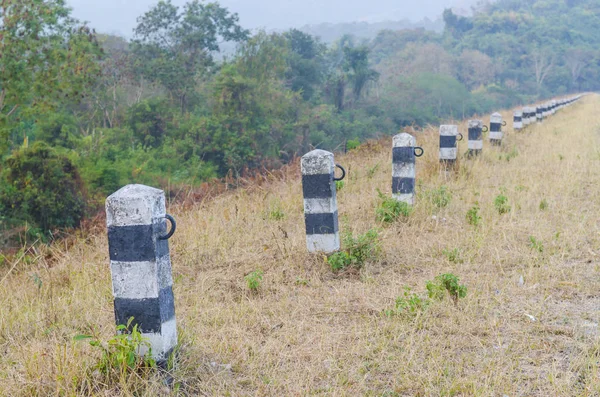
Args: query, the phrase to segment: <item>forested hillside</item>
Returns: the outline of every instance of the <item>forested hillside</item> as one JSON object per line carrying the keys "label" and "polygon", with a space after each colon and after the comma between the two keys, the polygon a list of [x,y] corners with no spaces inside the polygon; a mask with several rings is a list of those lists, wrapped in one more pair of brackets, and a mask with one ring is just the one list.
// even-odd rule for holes
{"label": "forested hillside", "polygon": [[[448,10],[444,13],[445,31],[441,34],[422,30],[382,31],[370,42],[347,36],[330,45],[297,29],[282,33],[251,33],[239,24],[238,16],[217,4],[192,0],[181,9],[164,0],[140,17],[132,41],[95,32],[72,18],[63,0],[8,0],[0,3],[0,148],[2,155],[2,182],[0,186],[0,222],[6,238],[43,238],[49,231],[78,225],[107,195],[126,183],[140,182],[174,191],[231,173],[234,177],[253,169],[276,167],[314,147],[334,150],[365,139],[396,133],[402,126],[435,123],[447,118],[468,116],[568,92],[597,90],[600,79],[600,4],[591,0],[503,0],[479,6],[472,18],[457,16]],[[223,42],[237,43],[237,54],[220,62],[218,54]]]}

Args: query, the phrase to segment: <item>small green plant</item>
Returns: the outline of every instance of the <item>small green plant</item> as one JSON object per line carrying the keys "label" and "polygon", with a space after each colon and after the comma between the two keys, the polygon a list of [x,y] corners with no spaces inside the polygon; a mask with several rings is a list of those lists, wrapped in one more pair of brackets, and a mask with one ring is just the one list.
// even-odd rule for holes
{"label": "small green plant", "polygon": [[450,203],[452,198],[452,195],[446,186],[439,187],[441,188],[428,190],[425,194],[429,202],[433,205],[438,208],[443,208],[447,207]]}
{"label": "small green plant", "polygon": [[467,293],[467,288],[465,285],[461,285],[458,277],[451,273],[446,274],[442,274],[438,276],[432,281],[428,281],[426,285],[430,299],[439,300],[443,300],[448,293],[456,304],[460,298],[466,297]]}
{"label": "small green plant", "polygon": [[389,317],[396,315],[404,315],[412,317],[416,315],[417,313],[422,312],[429,306],[430,302],[428,299],[420,297],[418,294],[411,292],[411,288],[405,286],[403,296],[398,297],[395,302],[395,307],[392,309],[385,310],[385,314]]}
{"label": "small green plant", "polygon": [[360,141],[357,137],[357,139],[353,139],[347,140],[346,144],[346,148],[348,151],[353,150],[359,147],[360,145]]}
{"label": "small green plant", "polygon": [[543,253],[544,249],[543,243],[539,240],[533,236],[529,236],[530,246],[533,249],[541,253]]}
{"label": "small green plant", "polygon": [[542,199],[542,200],[539,205],[539,208],[541,211],[545,211],[549,206],[549,205],[546,199]]}
{"label": "small green plant", "polygon": [[378,190],[378,194],[381,201],[376,211],[376,217],[379,222],[387,223],[391,223],[397,220],[401,216],[405,218],[408,218],[412,212],[412,207],[408,204],[404,202],[399,201],[392,197],[386,197],[382,192]]}
{"label": "small green plant", "polygon": [[508,203],[508,199],[504,194],[500,194],[495,198],[494,203],[494,205],[496,209],[500,215],[507,213],[511,211],[511,207]]}
{"label": "small green plant", "polygon": [[376,165],[372,167],[367,169],[367,175],[368,179],[372,179],[379,168],[380,167],[380,163],[377,163]]}
{"label": "small green plant", "polygon": [[451,250],[445,248],[442,252],[447,258],[450,262],[455,263],[463,263],[463,261],[460,250],[457,248],[455,248]]}
{"label": "small green plant", "polygon": [[263,274],[262,270],[256,270],[246,275],[245,278],[248,287],[251,291],[255,292],[259,289],[263,279]]}
{"label": "small green plant", "polygon": [[375,259],[380,255],[380,245],[378,240],[379,234],[374,228],[365,233],[355,238],[351,233],[346,234],[343,241],[345,249],[341,251],[334,253],[327,258],[327,262],[333,271],[339,271],[350,267],[361,268],[367,261]]}
{"label": "small green plant", "polygon": [[513,148],[510,152],[505,155],[505,157],[504,157],[507,162],[510,162],[510,160],[518,156],[519,153],[518,152],[516,148]]}
{"label": "small green plant", "polygon": [[281,207],[279,202],[276,202],[271,204],[266,212],[266,217],[268,220],[277,221],[283,220],[285,218],[285,214],[282,208]]}
{"label": "small green plant", "polygon": [[470,225],[477,226],[481,223],[482,218],[479,214],[479,210],[480,210],[478,203],[476,203],[473,207],[468,210],[466,216],[467,221]]}
{"label": "small green plant", "polygon": [[345,181],[335,181],[336,187],[336,191],[341,191],[345,186]]}
{"label": "small green plant", "polygon": [[[148,370],[155,367],[156,363],[152,356],[151,346],[149,340],[143,336],[136,323],[132,328],[133,316],[128,321],[126,325],[120,325],[117,327],[118,335],[114,336],[104,343],[98,335],[78,335],[73,338],[77,341],[88,340],[91,346],[101,351],[101,359],[94,365],[94,369],[107,377],[107,380],[121,380],[125,378],[129,375],[138,374],[144,370]],[[142,356],[141,352],[146,352]]]}

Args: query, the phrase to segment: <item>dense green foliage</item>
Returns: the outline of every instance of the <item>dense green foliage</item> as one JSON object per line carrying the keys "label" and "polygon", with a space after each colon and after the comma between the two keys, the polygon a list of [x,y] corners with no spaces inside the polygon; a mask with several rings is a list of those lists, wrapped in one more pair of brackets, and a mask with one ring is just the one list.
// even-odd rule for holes
{"label": "dense green foliage", "polygon": [[[446,28],[442,34],[423,30],[381,31],[372,41],[345,36],[329,45],[297,29],[282,33],[251,33],[239,25],[238,16],[217,4],[191,0],[182,8],[163,0],[139,18],[134,40],[98,34],[71,18],[63,0],[7,0],[0,3],[0,147],[3,184],[0,229],[26,224],[44,231],[77,225],[82,215],[81,194],[53,197],[58,164],[28,170],[14,169],[23,162],[36,163],[26,154],[44,150],[53,163],[61,164],[68,190],[75,186],[90,200],[98,202],[124,184],[136,182],[175,190],[230,173],[240,175],[254,168],[276,167],[313,148],[340,149],[346,143],[395,133],[405,125],[436,123],[448,117],[462,118],[543,97],[599,88],[600,78],[597,49],[600,42],[600,7],[593,0],[501,0],[480,5],[473,17],[460,17],[447,10],[443,15]],[[221,42],[236,43],[235,55],[219,56]],[[56,200],[56,213],[47,213],[36,201]]]}

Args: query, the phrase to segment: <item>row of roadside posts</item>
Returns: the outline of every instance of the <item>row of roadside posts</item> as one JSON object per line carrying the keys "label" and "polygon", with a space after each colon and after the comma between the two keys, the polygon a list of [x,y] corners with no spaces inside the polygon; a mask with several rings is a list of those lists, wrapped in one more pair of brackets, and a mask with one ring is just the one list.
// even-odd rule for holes
{"label": "row of roadside posts", "polygon": [[[130,318],[150,344],[153,358],[161,365],[165,365],[177,344],[177,333],[171,264],[168,240],[172,237],[176,229],[175,219],[166,213],[165,191],[142,185],[127,185],[107,198],[106,206],[110,265],[112,280],[116,326],[127,324]],[[309,252],[331,253],[340,250],[340,239],[335,182],[344,179],[346,173],[343,167],[335,163],[333,153],[318,149],[305,154],[301,160],[302,184],[307,248]],[[406,132],[393,136],[392,159],[392,195],[397,200],[413,206],[415,198],[416,159],[424,154],[423,148],[417,146],[416,138]],[[540,123],[558,110],[579,100],[581,96],[552,101],[538,106],[528,106],[514,112],[513,128],[517,131],[533,123]],[[457,142],[464,139],[457,125],[441,125],[439,131],[439,159],[442,166],[449,168],[455,165],[458,152]],[[468,125],[468,157],[480,155],[483,149],[483,133],[488,130],[481,120],[469,120]],[[499,113],[493,113],[490,118],[489,138],[492,145],[500,146],[503,138],[502,126],[507,126]],[[149,353],[144,349],[138,353],[142,355]],[[335,176],[339,168],[339,177]]]}

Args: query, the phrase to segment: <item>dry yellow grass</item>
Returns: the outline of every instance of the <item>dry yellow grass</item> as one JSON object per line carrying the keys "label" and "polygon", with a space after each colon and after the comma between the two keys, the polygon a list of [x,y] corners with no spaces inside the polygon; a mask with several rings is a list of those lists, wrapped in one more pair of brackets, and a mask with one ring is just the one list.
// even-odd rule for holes
{"label": "dry yellow grass", "polygon": [[[234,191],[188,210],[170,209],[180,225],[171,242],[177,317],[181,344],[180,359],[172,372],[175,388],[166,387],[160,375],[103,386],[90,369],[99,357],[85,343],[72,341],[75,335],[95,329],[107,340],[114,332],[110,277],[105,233],[82,238],[71,248],[51,247],[55,260],[49,264],[42,254],[30,264],[19,264],[0,286],[0,396],[94,395],[103,396],[209,395],[460,396],[600,396],[598,325],[600,300],[600,213],[600,97],[592,96],[517,135],[509,128],[502,150],[486,143],[482,159],[462,161],[457,177],[440,176],[437,159],[437,127],[416,135],[427,154],[417,161],[418,200],[410,220],[385,227],[376,223],[377,189],[391,193],[391,141],[367,145],[335,160],[346,166],[349,176],[338,198],[342,232],[362,233],[377,226],[384,255],[355,273],[333,274],[322,257],[306,254],[300,179],[275,180],[259,189]],[[425,282],[444,272],[456,273],[468,287],[468,296],[455,305],[449,300],[436,303],[414,318],[383,316],[406,286],[425,296]],[[427,192],[445,185],[453,195],[447,208],[438,209],[427,200]],[[265,271],[259,293],[249,292],[243,276],[256,269]],[[501,216],[494,207],[494,199],[502,190],[509,199],[512,211]],[[468,224],[465,213],[478,201],[483,222],[478,228]],[[450,262],[443,250],[458,249],[462,260]],[[279,207],[286,217],[277,222],[266,215]],[[543,253],[531,247],[530,235],[543,244]],[[542,199],[549,204],[545,211],[539,210]],[[466,141],[460,144],[460,152],[466,151]]]}

